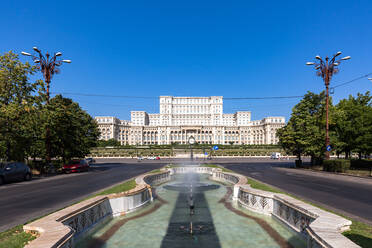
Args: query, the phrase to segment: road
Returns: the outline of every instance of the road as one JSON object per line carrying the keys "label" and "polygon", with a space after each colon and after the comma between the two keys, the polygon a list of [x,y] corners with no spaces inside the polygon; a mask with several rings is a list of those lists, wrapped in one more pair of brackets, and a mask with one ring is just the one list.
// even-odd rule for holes
{"label": "road", "polygon": [[139,163],[134,160],[130,160],[123,163],[117,160],[107,160],[93,165],[91,171],[87,172],[49,177],[48,178],[34,179],[28,182],[19,182],[11,183],[0,186],[0,211],[1,215],[0,222],[0,232],[15,226],[65,207],[103,189],[111,186],[138,175],[164,166],[166,162],[148,161]]}
{"label": "road", "polygon": [[241,162],[217,161],[217,163],[236,172],[253,178],[276,187],[282,190],[301,198],[317,204],[355,219],[372,225],[372,179],[332,174],[324,172],[315,172],[304,170],[290,168],[294,162],[278,161],[274,161],[267,159],[255,160],[253,159],[249,162]]}

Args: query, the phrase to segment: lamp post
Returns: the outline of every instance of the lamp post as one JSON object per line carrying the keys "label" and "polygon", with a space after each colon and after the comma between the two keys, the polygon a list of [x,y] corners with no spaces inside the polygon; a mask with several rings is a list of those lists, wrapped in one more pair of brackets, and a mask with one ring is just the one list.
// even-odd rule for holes
{"label": "lamp post", "polygon": [[[26,56],[30,56],[35,64],[37,64],[38,68],[42,73],[47,86],[46,101],[47,105],[49,104],[50,94],[50,90],[49,92],[51,80],[54,74],[58,74],[60,71],[58,67],[62,65],[62,63],[71,63],[71,60],[64,60],[59,58],[62,54],[61,52],[57,52],[52,56],[47,52],[44,57],[41,51],[37,47],[33,47],[33,50],[38,54],[34,55],[26,52],[21,52],[21,54]],[[49,165],[51,160],[50,151],[50,130],[47,125],[46,132],[46,160]]]}
{"label": "lamp post", "polygon": [[317,76],[318,76],[322,77],[326,87],[326,135],[325,142],[326,150],[325,157],[327,160],[330,158],[329,147],[329,113],[329,85],[333,75],[337,73],[339,71],[338,66],[341,62],[341,61],[350,59],[352,57],[348,56],[344,57],[338,60],[335,59],[342,53],[339,50],[330,60],[327,56],[324,61],[319,55],[318,55],[314,58],[318,60],[318,62],[307,62],[306,65],[314,65],[315,69],[317,72]]}
{"label": "lamp post", "polygon": [[190,136],[188,140],[188,142],[190,145],[190,159],[193,160],[193,154],[192,145],[195,144],[195,138],[192,136]]}

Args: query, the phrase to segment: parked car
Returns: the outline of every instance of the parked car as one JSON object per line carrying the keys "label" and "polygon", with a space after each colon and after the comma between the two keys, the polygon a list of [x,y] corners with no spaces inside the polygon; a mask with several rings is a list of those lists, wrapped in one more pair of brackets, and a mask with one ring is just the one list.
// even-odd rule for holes
{"label": "parked car", "polygon": [[281,155],[279,152],[274,152],[272,153],[270,158],[273,159],[280,159]]}
{"label": "parked car", "polygon": [[20,180],[27,180],[27,181],[31,180],[32,176],[32,174],[30,168],[25,164],[21,162],[6,162],[0,164],[0,184],[7,182],[15,181]]}
{"label": "parked car", "polygon": [[148,158],[147,156],[147,160],[155,160],[157,158],[153,156],[149,156]]}
{"label": "parked car", "polygon": [[156,160],[160,160],[160,157],[158,156],[157,155]]}
{"label": "parked car", "polygon": [[73,160],[68,163],[64,165],[63,166],[63,172],[66,173],[77,172],[88,171],[90,167],[88,161],[86,160],[80,160],[76,159],[78,160]]}
{"label": "parked car", "polygon": [[89,165],[96,162],[93,158],[86,158],[85,160],[87,161]]}
{"label": "parked car", "polygon": [[136,159],[139,161],[143,160],[143,158],[144,157],[140,156]]}

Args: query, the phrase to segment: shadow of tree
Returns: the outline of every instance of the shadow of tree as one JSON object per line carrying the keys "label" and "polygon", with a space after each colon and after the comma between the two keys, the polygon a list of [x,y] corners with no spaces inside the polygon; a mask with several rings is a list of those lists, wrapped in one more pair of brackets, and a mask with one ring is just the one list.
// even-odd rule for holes
{"label": "shadow of tree", "polygon": [[350,232],[346,232],[342,234],[345,236],[355,243],[362,247],[368,248],[366,247],[372,247],[372,238],[368,237],[358,234]]}

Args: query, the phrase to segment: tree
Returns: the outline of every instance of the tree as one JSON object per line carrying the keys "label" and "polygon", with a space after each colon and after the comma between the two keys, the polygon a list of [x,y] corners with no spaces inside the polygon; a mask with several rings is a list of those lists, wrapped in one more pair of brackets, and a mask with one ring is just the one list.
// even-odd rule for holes
{"label": "tree", "polygon": [[40,97],[34,95],[35,91],[43,91],[43,85],[42,81],[37,81],[34,83],[30,83],[28,77],[36,71],[36,67],[32,66],[28,63],[22,63],[19,59],[17,55],[10,51],[1,56],[0,57],[0,158],[8,160],[21,160],[25,159],[27,147],[31,144],[28,142],[29,136],[27,122],[28,118],[32,113],[31,109],[40,101]]}
{"label": "tree", "polygon": [[50,129],[51,145],[51,152],[52,157],[61,157],[64,162],[75,157],[83,157],[90,153],[90,148],[96,146],[99,135],[98,127],[96,121],[88,114],[83,110],[80,107],[77,103],[68,98],[64,98],[60,94],[50,100],[50,102],[43,111],[44,118],[47,120],[44,125],[48,125]]}
{"label": "tree", "polygon": [[[285,151],[295,154],[301,159],[301,154],[303,154],[311,156],[312,160],[321,159],[325,152],[325,148],[324,144],[325,140],[325,93],[316,94],[309,91],[300,102],[294,106],[290,119],[286,126],[279,130],[278,131],[279,142]],[[332,104],[330,100],[330,105],[332,108]]]}
{"label": "tree", "polygon": [[358,152],[360,159],[362,154],[370,154],[372,151],[372,98],[369,91],[364,95],[359,93],[356,98],[350,95],[348,99],[341,100],[336,106],[335,115],[336,124],[334,125],[334,129],[337,135],[338,141],[338,147],[341,152],[345,152],[347,159],[352,151]]}
{"label": "tree", "polygon": [[97,124],[91,116],[81,109],[79,105],[68,98],[64,98],[60,95],[53,98],[47,106],[45,103],[46,97],[44,83],[40,80],[30,84],[28,77],[34,73],[37,68],[27,63],[24,64],[19,61],[18,55],[8,52],[0,57],[0,159],[11,160],[23,160],[27,157],[38,158],[45,156],[45,143],[46,127],[50,127],[52,140],[52,152],[53,157],[62,157],[64,161],[73,157],[82,157],[89,153],[91,147],[95,146],[99,135]]}
{"label": "tree", "polygon": [[305,148],[301,138],[303,134],[299,132],[300,128],[297,128],[297,124],[292,118],[287,124],[286,126],[277,130],[277,134],[279,138],[279,143],[282,147],[287,153],[291,153],[297,156],[300,161],[301,159],[301,155],[302,155]]}

